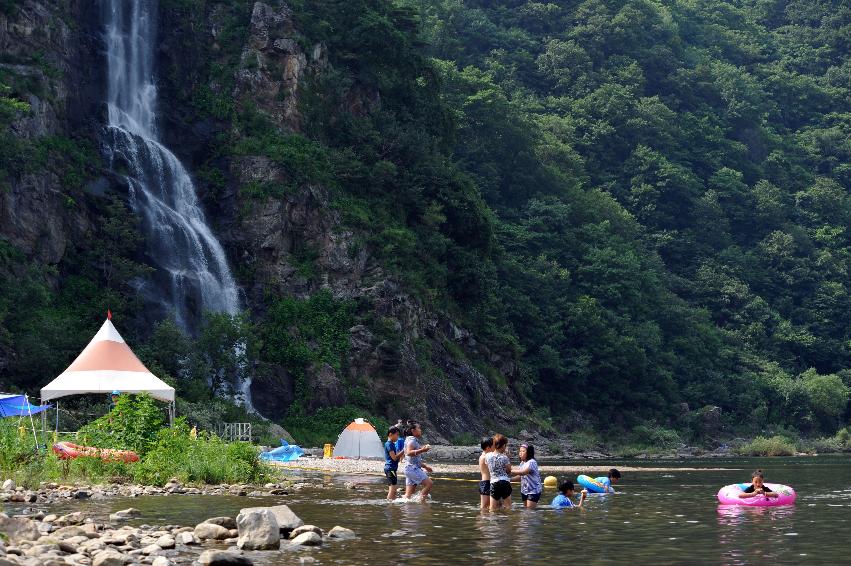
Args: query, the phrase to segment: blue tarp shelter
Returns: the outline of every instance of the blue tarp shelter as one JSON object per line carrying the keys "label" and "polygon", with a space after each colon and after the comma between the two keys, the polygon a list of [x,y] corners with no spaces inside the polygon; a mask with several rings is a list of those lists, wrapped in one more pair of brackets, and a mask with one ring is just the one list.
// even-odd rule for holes
{"label": "blue tarp shelter", "polygon": [[292,461],[297,459],[305,453],[302,448],[296,445],[290,445],[285,439],[280,439],[281,446],[270,451],[261,453],[259,457],[263,460],[286,462]]}
{"label": "blue tarp shelter", "polygon": [[20,417],[34,415],[42,412],[48,409],[51,405],[31,405],[25,395],[0,394],[0,417],[11,417],[16,416]]}

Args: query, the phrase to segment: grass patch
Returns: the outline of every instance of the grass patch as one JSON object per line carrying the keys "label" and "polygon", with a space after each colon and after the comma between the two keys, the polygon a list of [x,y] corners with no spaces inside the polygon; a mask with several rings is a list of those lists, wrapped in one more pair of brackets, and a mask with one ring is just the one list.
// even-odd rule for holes
{"label": "grass patch", "polygon": [[777,435],[772,437],[768,437],[758,436],[751,441],[737,448],[736,452],[741,455],[758,456],[788,456],[796,454],[796,447],[793,441],[786,437]]}

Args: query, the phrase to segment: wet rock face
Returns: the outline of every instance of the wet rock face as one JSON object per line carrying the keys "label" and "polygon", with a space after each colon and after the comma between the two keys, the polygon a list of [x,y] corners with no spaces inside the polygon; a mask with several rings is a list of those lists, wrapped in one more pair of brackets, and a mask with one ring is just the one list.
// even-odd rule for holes
{"label": "wet rock face", "polygon": [[[98,21],[96,3],[74,1],[60,3],[30,0],[22,0],[0,18],[0,50],[5,58],[0,67],[13,89],[12,95],[29,104],[31,111],[20,113],[9,130],[14,137],[34,143],[45,136],[87,138],[95,145],[99,102],[104,98],[98,87],[103,84],[97,38],[92,27]],[[92,219],[84,204],[69,210],[67,189],[57,175],[44,168],[27,172],[9,171],[8,185],[0,191],[0,237],[25,253],[28,257],[47,264],[57,264],[70,244],[92,228]],[[28,85],[16,89],[15,84]]]}

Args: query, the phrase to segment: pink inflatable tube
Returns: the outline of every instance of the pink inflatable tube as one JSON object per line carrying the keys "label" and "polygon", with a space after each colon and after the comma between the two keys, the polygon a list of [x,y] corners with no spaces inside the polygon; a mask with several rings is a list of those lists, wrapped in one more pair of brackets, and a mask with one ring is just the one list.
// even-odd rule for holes
{"label": "pink inflatable tube", "polygon": [[774,492],[779,494],[778,497],[767,497],[763,495],[759,495],[749,498],[740,498],[739,495],[752,484],[749,483],[742,483],[738,484],[733,484],[722,487],[716,495],[720,503],[729,505],[752,506],[756,507],[789,505],[794,504],[796,498],[796,494],[793,488],[782,484],[766,483],[764,485]]}

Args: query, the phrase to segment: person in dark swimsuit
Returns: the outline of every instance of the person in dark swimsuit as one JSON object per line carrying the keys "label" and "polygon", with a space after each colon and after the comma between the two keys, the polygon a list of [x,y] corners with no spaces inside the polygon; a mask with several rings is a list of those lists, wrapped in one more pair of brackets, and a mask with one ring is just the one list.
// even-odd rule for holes
{"label": "person in dark swimsuit", "polygon": [[764,484],[764,473],[760,470],[756,470],[752,475],[752,484],[739,495],[740,498],[751,498],[760,495],[770,498],[776,498],[779,494],[774,492]]}

